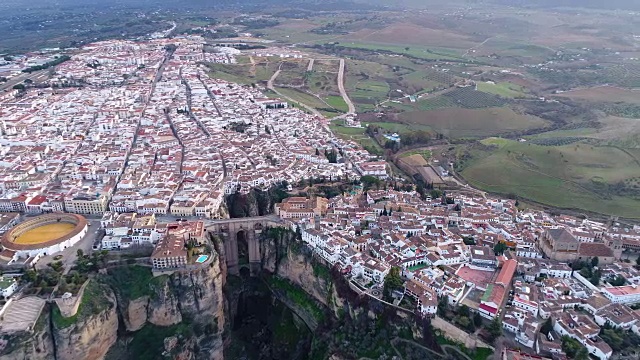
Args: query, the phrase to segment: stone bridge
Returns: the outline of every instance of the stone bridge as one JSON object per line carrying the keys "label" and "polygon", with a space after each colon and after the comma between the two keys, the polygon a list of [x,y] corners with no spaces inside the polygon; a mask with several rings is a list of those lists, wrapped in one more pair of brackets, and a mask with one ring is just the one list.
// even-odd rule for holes
{"label": "stone bridge", "polygon": [[220,236],[223,240],[227,267],[229,274],[239,275],[241,268],[248,268],[251,274],[256,274],[260,269],[261,257],[259,240],[261,232],[268,227],[282,226],[283,224],[278,217],[273,215],[269,216],[240,218],[206,221],[206,229],[208,233]]}

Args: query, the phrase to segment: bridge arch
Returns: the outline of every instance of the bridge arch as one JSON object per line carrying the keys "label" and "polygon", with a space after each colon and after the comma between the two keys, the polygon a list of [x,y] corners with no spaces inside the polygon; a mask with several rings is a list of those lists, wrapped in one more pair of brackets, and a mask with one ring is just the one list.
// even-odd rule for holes
{"label": "bridge arch", "polygon": [[207,231],[221,237],[223,241],[227,269],[230,274],[239,275],[242,268],[249,268],[252,275],[260,271],[261,261],[261,253],[259,241],[262,231],[270,226],[281,226],[279,219],[271,216],[261,217],[236,219],[216,220],[207,225]]}

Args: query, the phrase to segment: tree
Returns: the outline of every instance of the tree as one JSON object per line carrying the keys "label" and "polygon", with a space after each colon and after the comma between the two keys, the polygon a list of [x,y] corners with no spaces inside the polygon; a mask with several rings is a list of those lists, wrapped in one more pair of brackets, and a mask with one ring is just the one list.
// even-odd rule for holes
{"label": "tree", "polygon": [[494,248],[493,249],[495,254],[498,255],[502,255],[507,248],[506,244],[504,242],[500,241],[494,246]]}
{"label": "tree", "polygon": [[614,286],[622,286],[626,284],[626,280],[623,276],[619,275],[617,275],[611,282],[610,280],[610,284]]}
{"label": "tree", "polygon": [[479,312],[475,312],[473,319],[473,321],[476,327],[480,327],[481,326],[483,321],[482,318],[482,317]]}
{"label": "tree", "polygon": [[541,328],[541,333],[543,333],[546,335],[548,335],[553,329],[552,321],[551,318],[548,318],[543,324]]}
{"label": "tree", "polygon": [[26,89],[25,85],[21,83],[22,84],[17,84],[13,86],[14,91],[15,90],[24,91]]}
{"label": "tree", "polygon": [[77,249],[77,257],[81,259],[82,258],[84,257],[84,253],[82,249]]}
{"label": "tree", "polygon": [[593,257],[591,260],[591,264],[593,267],[597,267],[599,263],[599,258],[597,257]]}
{"label": "tree", "polygon": [[265,133],[267,134],[271,134],[271,133],[270,129],[268,125],[265,125]]}
{"label": "tree", "polygon": [[441,197],[442,193],[441,191],[436,189],[433,189],[430,191],[430,195],[432,199],[436,199],[440,197]]}
{"label": "tree", "polygon": [[464,237],[463,240],[464,244],[469,245],[474,245],[476,244],[474,238],[472,237]]}
{"label": "tree", "polygon": [[388,214],[386,207],[387,206],[384,206],[382,214],[382,216],[387,216]]}
{"label": "tree", "polygon": [[497,338],[499,338],[502,334],[502,324],[499,318],[497,317],[492,320],[492,321],[486,328],[489,334],[490,339],[489,339],[492,344]]}
{"label": "tree", "polygon": [[320,154],[320,152],[318,148],[316,148],[315,151],[316,156],[319,156]]}
{"label": "tree", "polygon": [[588,359],[588,350],[585,355],[586,348],[580,343],[576,340],[566,335],[561,337],[562,343],[562,349],[569,358],[576,359],[584,360]]}
{"label": "tree", "polygon": [[468,306],[463,304],[463,305],[460,306],[458,310],[458,314],[464,316],[468,316],[469,314],[469,310]]}
{"label": "tree", "polygon": [[639,267],[640,265],[640,257],[639,255],[636,259],[636,263]]}
{"label": "tree", "polygon": [[385,278],[384,283],[383,293],[384,297],[387,301],[391,299],[392,292],[395,290],[400,290],[404,287],[404,283],[400,275],[400,268],[396,267],[392,267],[389,273]]}
{"label": "tree", "polygon": [[600,333],[600,337],[615,351],[619,351],[623,348],[624,342],[624,334],[618,333],[618,331],[614,329],[605,329]]}
{"label": "tree", "polygon": [[595,270],[597,271],[594,271],[590,279],[589,280],[593,285],[598,286],[600,282],[601,277],[601,273],[600,270]]}

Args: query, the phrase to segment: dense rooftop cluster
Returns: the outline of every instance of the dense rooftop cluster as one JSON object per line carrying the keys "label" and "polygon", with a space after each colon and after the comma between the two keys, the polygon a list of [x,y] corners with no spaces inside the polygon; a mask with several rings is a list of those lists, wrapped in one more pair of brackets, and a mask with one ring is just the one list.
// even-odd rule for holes
{"label": "dense rooftop cluster", "polygon": [[[301,237],[319,257],[339,269],[363,293],[377,297],[381,295],[377,291],[397,267],[405,279],[404,288],[392,294],[396,301],[404,295],[409,297],[421,316],[434,317],[438,311],[438,297],[452,307],[465,306],[488,320],[501,318],[503,329],[512,333],[517,342],[546,355],[562,351],[561,336],[566,335],[577,340],[593,355],[606,360],[612,355],[612,348],[598,336],[601,326],[607,325],[640,333],[640,312],[632,310],[629,306],[640,303],[639,272],[632,264],[618,262],[624,248],[633,249],[640,244],[638,229],[622,229],[597,222],[568,216],[554,216],[538,211],[520,211],[513,200],[489,198],[460,194],[450,197],[422,200],[416,192],[384,191],[361,192],[336,197],[324,202],[288,198],[278,209],[281,218],[292,219],[301,229]],[[552,322],[552,333],[541,333],[542,326],[549,317]],[[591,314],[577,315],[569,311],[576,307]],[[562,312],[562,318],[551,315]],[[307,214],[301,218],[297,213]]]}
{"label": "dense rooftop cluster", "polygon": [[[214,217],[226,194],[247,193],[253,188],[265,188],[285,182],[294,183],[307,178],[343,179],[369,175],[386,177],[386,168],[370,161],[370,154],[353,143],[335,138],[328,128],[326,119],[307,114],[278,99],[267,99],[260,90],[210,78],[202,61],[234,62],[232,52],[213,54],[204,52],[202,43],[182,39],[170,40],[161,39],[147,42],[107,41],[87,45],[58,67],[49,88],[34,90],[16,90],[0,95],[0,115],[1,123],[0,210],[33,213],[60,211],[100,215],[107,211],[162,215]],[[338,151],[337,163],[330,163],[324,153]]]}

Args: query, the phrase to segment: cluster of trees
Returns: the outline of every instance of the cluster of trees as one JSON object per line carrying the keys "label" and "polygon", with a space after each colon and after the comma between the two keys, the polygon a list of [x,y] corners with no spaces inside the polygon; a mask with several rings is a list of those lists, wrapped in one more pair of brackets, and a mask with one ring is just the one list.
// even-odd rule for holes
{"label": "cluster of trees", "polygon": [[589,353],[587,349],[581,343],[574,339],[566,335],[562,337],[562,349],[565,353],[570,359],[579,360],[589,360]]}
{"label": "cluster of trees", "polygon": [[67,55],[63,55],[52,61],[46,63],[42,65],[34,66],[32,66],[23,70],[22,71],[22,72],[29,73],[46,69],[53,66],[56,66],[66,61],[70,60],[70,57]]}
{"label": "cluster of trees", "polygon": [[401,144],[404,146],[408,146],[416,144],[427,144],[431,139],[431,135],[428,131],[419,130],[421,131],[416,131],[404,133],[401,134]]}
{"label": "cluster of trees", "polygon": [[400,268],[395,266],[391,268],[389,273],[385,278],[383,292],[383,296],[386,301],[391,302],[392,298],[393,291],[403,291],[404,287],[404,282],[400,275]]}
{"label": "cluster of trees", "polygon": [[508,247],[507,246],[504,242],[500,241],[497,243],[496,243],[493,249],[494,253],[497,255],[502,255],[506,251]]}
{"label": "cluster of trees", "polygon": [[369,190],[375,187],[377,191],[379,189],[381,184],[381,180],[379,178],[372,176],[366,175],[368,176],[363,176],[360,178],[360,182],[361,182],[365,191]]}
{"label": "cluster of trees", "polygon": [[423,200],[425,200],[428,196],[434,199],[440,198],[443,194],[443,192],[437,189],[434,189],[432,183],[426,183],[422,180],[418,180],[416,183],[416,190]]}
{"label": "cluster of trees", "polygon": [[337,151],[333,148],[329,151],[325,151],[325,156],[329,161],[329,163],[337,163],[337,159],[338,155]]}
{"label": "cluster of trees", "polygon": [[391,360],[395,353],[390,344],[391,340],[400,335],[398,328],[393,325],[394,320],[385,318],[384,314],[378,315],[377,319],[370,318],[367,311],[362,311],[354,318],[349,317],[348,313],[337,323],[329,329],[320,329],[312,344],[309,358],[313,359],[328,358],[334,353],[342,358],[352,359],[367,358]]}
{"label": "cluster of trees", "polygon": [[608,345],[610,345],[614,352],[618,352],[622,350],[637,350],[640,345],[640,337],[634,333],[629,331],[625,331],[621,329],[616,329],[611,327],[606,323],[599,335]]}
{"label": "cluster of trees", "polygon": [[598,286],[600,282],[602,274],[600,270],[596,268],[598,265],[599,261],[597,257],[593,257],[590,261],[577,261],[572,264],[572,270],[579,270],[580,275],[589,280],[593,285]]}
{"label": "cluster of trees", "polygon": [[[22,277],[23,280],[27,282],[32,283],[35,288],[40,287],[42,288],[53,287],[57,285],[59,281],[60,277],[60,271],[54,270],[52,265],[52,269],[47,269],[41,270],[37,272],[34,270],[27,270]],[[55,264],[56,268],[59,266]],[[60,267],[62,265],[60,262]]]}

